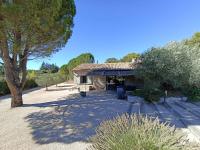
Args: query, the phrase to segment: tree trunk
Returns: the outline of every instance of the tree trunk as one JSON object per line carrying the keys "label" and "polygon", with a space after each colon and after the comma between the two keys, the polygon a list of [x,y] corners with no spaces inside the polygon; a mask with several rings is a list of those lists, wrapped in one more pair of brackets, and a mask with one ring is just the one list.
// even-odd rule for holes
{"label": "tree trunk", "polygon": [[[26,73],[27,75],[26,69],[28,54],[28,46],[26,45],[24,50],[22,51],[18,51],[18,49],[14,49],[10,54],[8,43],[6,36],[4,38],[0,39],[0,43],[2,46],[0,50],[0,54],[4,63],[4,67],[5,71],[6,81],[11,93],[12,100],[11,101],[11,106],[12,108],[21,106],[23,105],[22,94],[23,88],[25,84],[26,78]],[[15,41],[17,44],[17,42],[21,41],[21,33],[17,33],[17,32],[13,35],[15,35]]]}
{"label": "tree trunk", "polygon": [[22,96],[23,86],[20,82],[20,78],[18,77],[18,73],[14,72],[16,71],[12,71],[12,73],[8,74],[8,73],[10,69],[5,67],[6,79],[7,84],[11,93],[11,108],[18,107],[23,105]]}
{"label": "tree trunk", "polygon": [[18,107],[23,105],[22,94],[23,89],[26,79],[26,68],[27,58],[23,57],[25,59],[21,60],[20,58],[20,62],[19,66],[15,65],[18,63],[14,61],[11,58],[7,57],[4,55],[3,59],[5,63],[4,64],[5,73],[6,81],[11,93],[11,108]]}
{"label": "tree trunk", "polygon": [[11,106],[12,108],[22,106],[23,105],[22,94],[22,89],[18,88],[14,89],[11,89],[11,91],[10,89],[12,97],[11,102]]}

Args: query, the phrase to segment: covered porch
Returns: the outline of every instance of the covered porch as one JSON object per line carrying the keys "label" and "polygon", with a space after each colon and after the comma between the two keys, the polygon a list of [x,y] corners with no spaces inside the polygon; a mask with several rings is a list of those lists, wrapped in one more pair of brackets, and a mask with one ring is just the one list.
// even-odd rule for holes
{"label": "covered porch", "polygon": [[[97,90],[98,89],[111,90],[116,90],[117,86],[123,86],[126,90],[130,90],[130,91],[142,86],[142,81],[135,77],[135,73],[134,70],[95,70],[91,72],[87,75],[93,78],[93,84]],[[100,85],[102,86],[99,86]]]}
{"label": "covered porch", "polygon": [[122,86],[127,90],[132,91],[136,88],[139,88],[143,86],[143,85],[142,81],[135,76],[135,69],[137,65],[138,64],[132,63],[110,63],[106,64],[82,64],[73,69],[74,75],[74,81],[81,89],[86,90],[94,89],[97,90],[116,90],[117,86]]}

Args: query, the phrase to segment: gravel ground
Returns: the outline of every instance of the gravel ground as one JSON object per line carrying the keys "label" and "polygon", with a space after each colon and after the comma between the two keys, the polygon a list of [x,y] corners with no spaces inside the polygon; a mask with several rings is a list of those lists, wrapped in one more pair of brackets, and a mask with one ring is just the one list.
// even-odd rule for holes
{"label": "gravel ground", "polygon": [[77,93],[77,90],[69,91],[70,85],[63,84],[58,87],[52,86],[48,92],[43,89],[38,89],[34,91],[29,91],[23,95],[24,102],[24,106],[10,110],[10,100],[9,96],[1,97],[0,100],[0,149],[5,150],[53,150],[85,150],[90,145],[89,141],[89,137],[95,133],[95,129],[102,121],[122,113],[127,112],[129,105],[127,102],[117,100],[112,93],[96,92],[91,93],[85,98],[80,98]]}

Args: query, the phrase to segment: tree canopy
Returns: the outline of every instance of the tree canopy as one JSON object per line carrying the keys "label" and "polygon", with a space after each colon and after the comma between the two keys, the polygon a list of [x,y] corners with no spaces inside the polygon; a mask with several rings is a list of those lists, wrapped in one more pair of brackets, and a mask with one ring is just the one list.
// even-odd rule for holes
{"label": "tree canopy", "polygon": [[73,0],[55,0],[49,1],[45,0],[41,1],[29,0],[14,0],[10,1],[6,0],[4,1],[0,1],[0,39],[4,39],[6,38],[9,43],[10,49],[15,52],[21,53],[23,52],[22,48],[28,47],[29,49],[28,56],[46,56],[50,55],[54,51],[55,51],[64,46],[71,35],[72,31],[71,32],[71,27],[73,27],[73,17],[75,14],[75,8]]}
{"label": "tree canopy", "polygon": [[117,63],[119,60],[116,58],[113,57],[111,58],[106,59],[105,63]]}
{"label": "tree canopy", "polygon": [[126,55],[120,59],[118,59],[114,57],[113,57],[106,59],[105,63],[111,63],[126,62],[132,62],[133,59],[136,59],[140,57],[140,54],[136,53],[132,52],[134,53],[130,53]]}
{"label": "tree canopy", "polygon": [[62,66],[61,67],[59,72],[63,74],[66,74],[68,77],[68,79],[73,79],[73,75],[72,70],[76,67],[81,64],[88,63],[94,63],[95,61],[94,56],[90,53],[84,53],[75,58],[72,59],[68,62],[69,63]]}
{"label": "tree canopy", "polygon": [[[163,47],[157,48],[152,48],[146,52],[142,55],[142,62],[140,66],[138,68],[137,73],[138,77],[142,78],[144,79],[145,87],[150,89],[155,88],[159,88],[167,85],[176,89],[180,89],[183,91],[187,91],[191,88],[200,88],[200,48],[196,45],[188,45],[185,40],[181,42],[176,42],[170,43]],[[163,87],[166,88],[168,87]],[[199,97],[200,99],[200,94]]]}
{"label": "tree canopy", "polygon": [[70,37],[72,33],[73,22],[73,18],[76,12],[74,0],[41,0],[43,1],[35,0],[0,0],[0,57],[4,64],[5,69],[6,81],[11,91],[12,97],[12,102],[11,106],[13,107],[22,105],[22,90],[25,83],[26,77],[26,67],[28,59],[33,59],[35,58],[48,56],[57,51],[65,45]]}
{"label": "tree canopy", "polygon": [[130,53],[126,55],[119,61],[124,62],[131,62],[132,60],[140,57],[140,54],[134,53]]}
{"label": "tree canopy", "polygon": [[200,32],[195,33],[192,37],[192,38],[186,40],[186,44],[189,45],[196,45],[200,46]]}
{"label": "tree canopy", "polygon": [[43,62],[40,68],[40,72],[41,71],[44,73],[54,73],[58,72],[59,68],[56,64],[51,64]]}
{"label": "tree canopy", "polygon": [[69,79],[69,75],[68,64],[64,64],[66,65],[62,65],[59,70],[59,73],[65,77],[67,78],[65,79]]}

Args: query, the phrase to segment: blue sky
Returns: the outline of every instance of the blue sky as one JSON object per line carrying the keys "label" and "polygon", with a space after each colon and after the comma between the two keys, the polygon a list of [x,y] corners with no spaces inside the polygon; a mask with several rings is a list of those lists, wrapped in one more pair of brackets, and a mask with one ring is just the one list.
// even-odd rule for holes
{"label": "blue sky", "polygon": [[82,53],[89,52],[93,54],[98,62],[104,62],[106,58],[113,57],[120,58],[128,53],[135,52],[141,53],[153,46],[161,46],[171,41],[177,40],[178,41],[192,36],[192,34],[200,30],[200,0],[75,0],[77,9],[77,13],[74,22],[75,25],[73,30],[73,34],[71,38],[64,48],[49,58],[32,61],[28,62],[28,69],[38,69],[43,61],[56,64],[60,66],[67,63],[70,59],[75,57]]}

